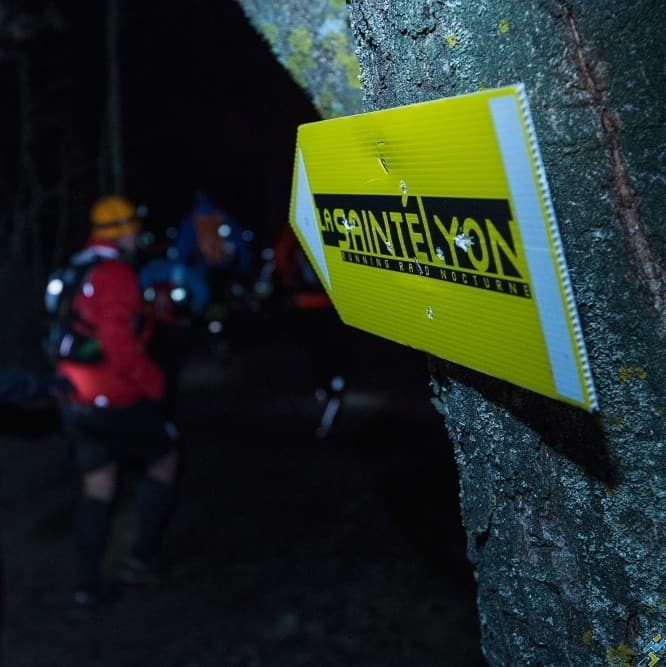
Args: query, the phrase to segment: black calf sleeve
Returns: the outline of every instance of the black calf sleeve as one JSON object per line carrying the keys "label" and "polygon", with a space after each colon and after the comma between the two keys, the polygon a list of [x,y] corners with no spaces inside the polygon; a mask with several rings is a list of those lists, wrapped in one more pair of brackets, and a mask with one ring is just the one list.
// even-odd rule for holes
{"label": "black calf sleeve", "polygon": [[152,477],[147,476],[138,483],[136,494],[137,528],[135,543],[131,552],[134,556],[144,561],[148,561],[158,552],[168,516],[174,504],[175,494],[174,484],[163,482]]}
{"label": "black calf sleeve", "polygon": [[94,593],[99,592],[101,573],[101,563],[106,545],[111,511],[111,502],[98,499],[90,496],[82,495],[79,500],[74,516],[74,536],[78,565],[79,588]]}

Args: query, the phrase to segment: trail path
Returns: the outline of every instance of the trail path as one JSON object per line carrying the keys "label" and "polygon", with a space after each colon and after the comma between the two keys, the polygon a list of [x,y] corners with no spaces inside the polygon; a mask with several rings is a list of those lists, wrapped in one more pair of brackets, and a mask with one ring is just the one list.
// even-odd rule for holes
{"label": "trail path", "polygon": [[[472,570],[465,558],[453,456],[440,418],[428,403],[426,361],[422,354],[361,332],[349,332],[345,360],[349,389],[335,434],[323,443],[312,435],[319,413],[298,334],[268,327],[264,333],[238,337],[224,363],[199,353],[185,369],[180,414],[187,442],[180,504],[165,544],[175,568],[173,581],[161,588],[127,590],[121,600],[91,616],[73,613],[69,601],[73,574],[69,530],[76,483],[52,410],[46,405],[4,413],[0,435],[2,541],[6,584],[3,659],[4,667],[431,667],[475,667],[485,664],[480,655]],[[131,478],[121,487],[108,566],[123,553],[131,525]]]}

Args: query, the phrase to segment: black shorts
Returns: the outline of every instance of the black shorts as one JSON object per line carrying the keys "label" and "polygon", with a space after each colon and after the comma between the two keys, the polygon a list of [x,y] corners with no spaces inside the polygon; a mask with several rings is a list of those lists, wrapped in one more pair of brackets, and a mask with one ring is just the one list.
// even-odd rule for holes
{"label": "black shorts", "polygon": [[147,400],[126,408],[100,408],[92,406],[82,406],[63,402],[60,408],[63,433],[76,463],[82,473],[86,473],[103,467],[113,462],[145,466],[175,451],[177,444],[175,435],[166,418],[165,407],[162,403]]}

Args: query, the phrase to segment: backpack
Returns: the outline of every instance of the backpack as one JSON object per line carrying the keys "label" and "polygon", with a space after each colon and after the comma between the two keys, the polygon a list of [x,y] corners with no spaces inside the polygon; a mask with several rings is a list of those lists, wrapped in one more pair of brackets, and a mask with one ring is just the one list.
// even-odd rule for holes
{"label": "backpack", "polygon": [[55,365],[58,361],[65,360],[88,364],[97,363],[103,359],[103,353],[90,325],[83,321],[72,306],[73,301],[90,272],[104,259],[99,254],[83,251],[71,257],[68,265],[55,270],[49,275],[44,296],[44,302],[48,319],[47,332],[43,340],[43,347],[49,361]]}

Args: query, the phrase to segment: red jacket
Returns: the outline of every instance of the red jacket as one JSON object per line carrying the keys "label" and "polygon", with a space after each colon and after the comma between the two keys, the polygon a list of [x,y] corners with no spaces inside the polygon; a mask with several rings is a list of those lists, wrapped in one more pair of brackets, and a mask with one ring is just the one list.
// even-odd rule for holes
{"label": "red jacket", "polygon": [[332,303],[316,275],[302,249],[295,234],[289,224],[285,223],[281,229],[274,247],[274,253],[275,269],[283,287],[291,293],[294,306],[299,309],[306,310],[332,307]]}
{"label": "red jacket", "polygon": [[164,373],[147,355],[144,346],[151,332],[146,326],[139,330],[138,325],[145,313],[137,275],[129,264],[119,258],[119,252],[113,243],[92,238],[85,250],[103,252],[104,260],[93,267],[73,301],[72,307],[92,330],[103,352],[104,360],[93,364],[83,364],[65,360],[59,363],[58,372],[68,378],[75,388],[73,402],[108,407],[126,407],[144,399],[162,399],[164,394]]}

